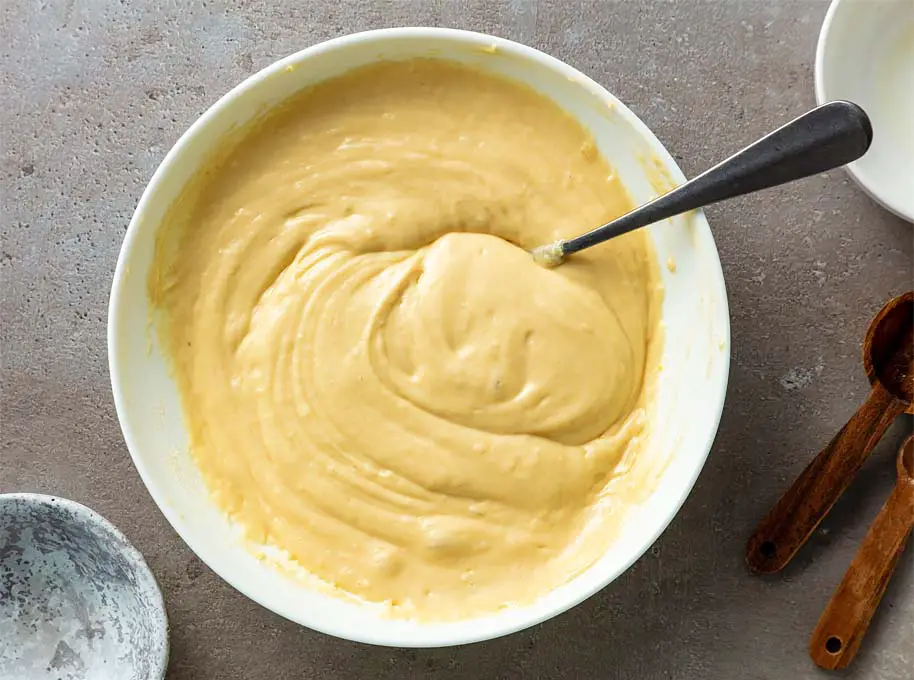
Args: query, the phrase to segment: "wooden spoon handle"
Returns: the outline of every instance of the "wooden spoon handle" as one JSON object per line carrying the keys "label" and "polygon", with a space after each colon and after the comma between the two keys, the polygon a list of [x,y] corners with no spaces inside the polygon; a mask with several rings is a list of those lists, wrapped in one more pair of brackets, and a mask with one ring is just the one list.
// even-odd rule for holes
{"label": "wooden spoon handle", "polygon": [[900,479],[868,532],[842,582],[836,590],[821,617],[811,638],[809,651],[814,662],[824,669],[838,669],[846,667],[853,660],[903,550],[914,523],[914,483]]}
{"label": "wooden spoon handle", "polygon": [[759,524],[747,543],[746,562],[752,570],[762,573],[773,573],[782,569],[805,542],[846,488],[893,420],[904,411],[904,405],[876,382],[867,400],[828,444],[811,462]]}

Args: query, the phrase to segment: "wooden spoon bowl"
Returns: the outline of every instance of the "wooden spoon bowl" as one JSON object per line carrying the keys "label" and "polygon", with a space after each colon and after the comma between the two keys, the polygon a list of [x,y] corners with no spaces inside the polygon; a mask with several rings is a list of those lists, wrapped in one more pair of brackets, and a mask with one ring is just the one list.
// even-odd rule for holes
{"label": "wooden spoon bowl", "polygon": [[879,384],[896,399],[907,404],[906,412],[914,414],[914,292],[910,292],[894,299],[877,313],[870,325],[863,347],[863,355],[864,367],[871,384]]}

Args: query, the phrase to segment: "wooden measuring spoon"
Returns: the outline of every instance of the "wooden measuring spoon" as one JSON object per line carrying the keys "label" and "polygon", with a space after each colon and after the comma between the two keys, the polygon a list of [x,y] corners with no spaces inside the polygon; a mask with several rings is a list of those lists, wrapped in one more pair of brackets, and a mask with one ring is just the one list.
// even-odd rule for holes
{"label": "wooden measuring spoon", "polygon": [[908,292],[889,301],[876,315],[870,325],[863,346],[863,363],[873,388],[867,400],[829,443],[811,462],[756,528],[747,544],[746,561],[751,570],[762,573],[775,573],[785,566],[822,520],[859,470],[875,445],[895,418],[904,411],[914,414],[914,292]]}
{"label": "wooden measuring spoon", "polygon": [[820,619],[810,641],[810,655],[817,665],[826,669],[840,669],[849,665],[854,658],[914,525],[914,436],[909,436],[900,450],[897,461],[897,480],[894,489],[868,532],[842,582],[836,590]]}

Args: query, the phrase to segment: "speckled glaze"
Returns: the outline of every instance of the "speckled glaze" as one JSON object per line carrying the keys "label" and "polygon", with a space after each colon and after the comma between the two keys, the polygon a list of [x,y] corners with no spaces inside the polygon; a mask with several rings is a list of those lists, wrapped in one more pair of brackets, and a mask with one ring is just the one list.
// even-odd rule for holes
{"label": "speckled glaze", "polygon": [[168,654],[168,626],[162,595],[143,557],[115,527],[95,512],[73,501],[37,494],[0,494],[0,680],[158,680],[164,677]]}

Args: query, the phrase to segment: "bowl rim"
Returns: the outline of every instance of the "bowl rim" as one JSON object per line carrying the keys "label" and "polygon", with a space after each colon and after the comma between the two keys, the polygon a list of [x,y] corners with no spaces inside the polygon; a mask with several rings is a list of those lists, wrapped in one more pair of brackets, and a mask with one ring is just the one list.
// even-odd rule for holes
{"label": "bowl rim", "polygon": [[169,657],[169,632],[170,628],[165,604],[161,589],[145,558],[121,531],[107,519],[89,507],[69,499],[53,495],[28,492],[0,493],[0,508],[8,501],[17,501],[36,506],[51,506],[63,508],[107,533],[119,543],[128,561],[132,565],[139,577],[143,580],[155,612],[156,624],[151,627],[161,632],[162,645],[160,653],[151,660],[153,666],[148,677],[161,679],[165,678]]}
{"label": "bowl rim", "polygon": [[[844,5],[850,4],[848,0],[832,0],[826,12],[817,41],[814,63],[814,87],[816,102],[819,106],[831,100],[826,89],[824,72],[830,67],[825,55],[835,17]],[[914,222],[914,211],[896,202],[882,194],[878,183],[856,162],[845,165],[845,169],[855,183],[875,202],[893,214],[909,222]]]}
{"label": "bowl rim", "polygon": [[398,27],[376,29],[345,35],[315,44],[276,61],[245,79],[208,108],[181,136],[162,161],[143,192],[126,231],[115,269],[109,304],[107,327],[108,361],[116,412],[130,456],[142,480],[159,509],[184,542],[224,581],[253,601],[283,617],[310,629],[347,640],[382,646],[413,648],[443,647],[489,640],[523,630],[563,613],[600,591],[626,571],[652,546],[678,513],[693,487],[707,460],[719,427],[729,380],[731,331],[729,308],[720,257],[703,211],[695,211],[692,216],[696,239],[712,251],[715,265],[702,272],[720,304],[718,332],[726,349],[721,358],[722,368],[719,384],[713,387],[702,452],[688,477],[684,478],[678,497],[669,499],[667,517],[646,534],[638,550],[634,550],[616,569],[604,573],[590,585],[569,592],[568,597],[549,607],[540,606],[535,602],[517,609],[529,613],[514,620],[494,619],[484,625],[467,627],[462,635],[443,632],[435,622],[430,622],[426,634],[407,637],[385,631],[383,625],[369,631],[350,625],[327,624],[319,615],[297,610],[281,603],[268,604],[220,561],[204,558],[207,553],[186,526],[180,513],[168,505],[166,489],[156,484],[138,452],[141,448],[129,425],[126,399],[120,387],[122,381],[119,357],[120,296],[125,270],[151,197],[181,152],[217,114],[234,103],[249,88],[317,55],[358,43],[407,39],[430,39],[476,47],[492,48],[520,59],[535,62],[581,84],[612,104],[615,111],[650,148],[676,185],[684,183],[686,178],[672,156],[643,121],[604,87],[572,66],[533,47],[488,34],[457,29],[432,27]]}

